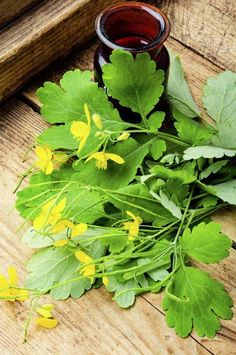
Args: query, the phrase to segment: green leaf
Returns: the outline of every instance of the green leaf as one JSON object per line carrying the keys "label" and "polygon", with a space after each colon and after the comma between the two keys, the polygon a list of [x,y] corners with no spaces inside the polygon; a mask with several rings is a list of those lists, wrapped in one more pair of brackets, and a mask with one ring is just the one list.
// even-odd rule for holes
{"label": "green leaf", "polygon": [[66,165],[59,171],[55,171],[50,175],[46,175],[41,172],[30,177],[28,186],[17,193],[16,207],[22,217],[26,218],[34,219],[38,214],[41,208],[40,205],[45,203],[58,193],[59,190],[63,188],[69,183],[71,183],[71,177],[74,172],[71,166]]}
{"label": "green leaf", "polygon": [[37,94],[42,104],[41,113],[48,123],[60,123],[71,122],[74,120],[79,120],[86,121],[84,110],[84,103],[87,103],[92,114],[96,113],[100,115],[106,129],[112,128],[113,125],[115,130],[119,130],[120,127],[124,127],[125,123],[121,121],[117,110],[113,108],[112,104],[109,101],[104,90],[98,87],[98,84],[92,81],[92,72],[88,71],[83,72],[78,69],[72,71],[68,71],[65,73],[60,81],[60,86],[51,82],[46,82],[43,87],[38,89]]}
{"label": "green leaf", "polygon": [[200,198],[199,205],[199,206],[203,206],[205,208],[212,207],[216,206],[218,201],[218,197],[211,195],[207,196],[206,196],[201,199]]}
{"label": "green leaf", "polygon": [[133,212],[136,216],[140,216],[143,220],[147,222],[151,222],[157,219],[161,220],[164,218],[165,222],[169,217],[172,221],[172,216],[166,209],[161,206],[159,202],[150,196],[149,191],[146,185],[138,183],[138,184],[129,185],[119,189],[114,194],[105,192],[108,200],[114,204],[118,208],[123,211],[129,210]]}
{"label": "green leaf", "polygon": [[157,112],[152,113],[147,122],[148,124],[149,129],[153,132],[156,133],[161,127],[165,117],[165,112],[159,111],[155,111]]}
{"label": "green leaf", "polygon": [[142,145],[138,144],[134,139],[130,138],[127,140],[116,144],[111,148],[106,151],[120,155],[125,161],[125,163],[120,165],[114,162],[110,161],[108,162],[108,166],[106,170],[100,169],[100,170],[95,166],[95,162],[96,161],[92,160],[87,163],[81,161],[75,168],[79,171],[74,177],[79,181],[85,183],[89,183],[93,186],[98,186],[114,190],[119,188],[125,186],[134,179],[138,168],[141,165],[144,158],[148,153],[149,149],[150,141]]}
{"label": "green leaf", "polygon": [[54,244],[54,241],[64,239],[67,237],[66,232],[54,235],[53,238],[41,234],[37,231],[35,231],[33,227],[30,227],[24,234],[22,238],[22,243],[28,247],[36,249],[51,246]]}
{"label": "green leaf", "polygon": [[162,153],[166,151],[166,142],[164,140],[160,139],[155,139],[157,140],[154,140],[150,147],[150,153],[152,157],[155,160],[157,160],[164,154]]}
{"label": "green leaf", "polygon": [[215,162],[213,164],[209,165],[206,169],[201,172],[199,178],[201,179],[199,180],[205,179],[211,175],[211,174],[215,174],[221,170],[221,168],[225,166],[230,161],[228,160],[223,160]]}
{"label": "green leaf", "polygon": [[192,118],[200,116],[200,112],[196,104],[193,99],[187,82],[184,77],[184,73],[179,57],[175,56],[169,49],[170,61],[170,69],[168,81],[167,86],[167,95],[170,103],[172,107],[180,112],[186,116]]}
{"label": "green leaf", "polygon": [[225,123],[219,125],[218,128],[219,132],[215,135],[212,138],[212,142],[215,146],[224,147],[222,148],[236,149],[236,141],[235,137],[236,127],[236,119],[234,122],[230,123],[225,122]]}
{"label": "green leaf", "polygon": [[132,289],[135,288],[140,288],[138,284],[138,282],[133,279],[126,282],[120,282],[113,276],[109,276],[109,284],[105,287],[111,292],[115,292],[114,297],[114,299],[121,308],[127,308],[134,304],[135,300],[135,294],[136,294],[135,290]]}
{"label": "green leaf", "polygon": [[98,191],[90,191],[89,188],[86,188],[76,181],[71,180],[75,171],[69,167],[65,167],[60,171],[56,171],[51,175],[47,176],[42,173],[35,175],[30,178],[29,186],[19,192],[18,191],[16,206],[22,216],[26,219],[33,219],[38,216],[43,205],[54,198],[60,196],[60,200],[66,196],[66,209],[62,212],[64,213],[63,218],[73,218],[75,222],[93,223],[102,216],[104,215],[104,204],[105,202]]}
{"label": "green leaf", "polygon": [[144,257],[134,260],[137,262],[137,266],[133,266],[131,271],[125,272],[123,276],[124,279],[127,280],[143,275],[144,273],[148,273],[153,271],[155,272],[158,270],[163,269],[164,266],[167,270],[170,266],[170,264],[171,256],[173,252],[173,244],[166,240],[163,240],[158,242],[153,246],[147,252],[150,257]]}
{"label": "green leaf", "polygon": [[229,204],[236,205],[236,180],[234,179],[235,180],[231,180],[215,185],[208,185],[209,188],[212,189],[212,193],[221,199],[225,202],[228,202]]}
{"label": "green leaf", "polygon": [[222,284],[210,277],[210,275],[196,268],[183,266],[178,269],[174,276],[173,282],[168,286],[168,293],[165,293],[163,308],[166,312],[166,320],[169,327],[175,328],[176,333],[182,337],[185,337],[190,334],[193,327],[199,336],[215,337],[216,332],[222,327],[218,318],[231,319],[233,314],[232,313],[231,308],[233,304],[231,299],[225,290]]}
{"label": "green leaf", "polygon": [[92,285],[90,279],[82,277],[81,279],[56,288],[51,289],[53,285],[73,279],[81,276],[77,270],[81,265],[74,255],[76,249],[72,249],[66,246],[62,248],[54,248],[50,247],[41,250],[32,256],[31,260],[27,263],[27,269],[29,273],[26,280],[26,286],[39,291],[43,291],[49,289],[52,297],[57,300],[61,299],[65,299],[69,297],[77,298],[81,296],[85,291],[90,289]]}
{"label": "green leaf", "polygon": [[155,281],[161,281],[165,279],[169,274],[169,272],[164,268],[156,268],[158,269],[153,269],[153,270],[148,272],[148,275]]}
{"label": "green leaf", "polygon": [[48,145],[53,149],[64,149],[75,150],[77,149],[79,144],[77,140],[73,138],[73,137],[70,130],[71,125],[69,124],[65,124],[67,125],[54,126],[50,127],[42,132],[37,138],[37,142],[42,145],[44,144]]}
{"label": "green leaf", "polygon": [[217,125],[218,134],[214,135],[212,139],[213,144],[225,148],[236,148],[235,132],[236,128],[236,119],[235,115],[236,109],[236,73],[229,71],[225,71],[217,76],[208,79],[207,84],[203,89],[203,102],[208,114],[214,119]]}
{"label": "green leaf", "polygon": [[205,158],[222,158],[223,156],[234,157],[236,154],[236,150],[225,149],[220,147],[208,146],[198,146],[194,147],[190,147],[185,150],[183,156],[184,160],[196,160],[202,157]]}
{"label": "green leaf", "polygon": [[178,133],[178,136],[186,142],[192,145],[199,145],[206,144],[210,143],[212,135],[212,134],[211,130],[210,130],[194,120],[187,117],[175,109],[173,112],[173,115],[177,122],[173,123]]}
{"label": "green leaf", "polygon": [[209,78],[207,82],[203,89],[203,102],[208,114],[213,118],[218,125],[224,123],[233,123],[236,119],[235,115],[236,111],[236,73],[230,71],[226,71],[214,77]]}
{"label": "green leaf", "polygon": [[177,179],[169,179],[166,181],[165,190],[171,198],[177,204],[181,206],[183,205],[185,208],[185,200],[189,193],[189,185],[183,183],[181,180]]}
{"label": "green leaf", "polygon": [[181,180],[184,184],[189,184],[195,181],[196,181],[196,177],[190,173],[186,170],[182,169],[178,170],[173,170],[169,168],[159,165],[157,165],[150,169],[150,171],[151,173],[156,175],[158,177],[165,180],[170,179],[177,179]]}
{"label": "green leaf", "polygon": [[150,59],[150,57],[148,53],[137,54],[135,57],[127,51],[117,49],[113,51],[110,57],[111,63],[106,64],[102,67],[103,73],[103,80],[110,96],[120,101],[121,105],[129,108],[134,112],[138,112],[141,116],[145,116],[150,113],[159,100],[159,99],[163,92],[164,71],[160,70],[156,70],[156,63]]}
{"label": "green leaf", "polygon": [[183,218],[182,217],[182,214],[180,209],[161,189],[160,194],[160,196],[158,196],[155,192],[151,191],[150,192],[150,193],[155,199],[161,203],[163,207],[164,207],[175,217],[179,219]]}
{"label": "green leaf", "polygon": [[216,263],[226,258],[229,254],[229,250],[232,244],[231,239],[221,232],[221,228],[220,224],[213,222],[206,224],[203,222],[192,228],[192,231],[188,228],[185,229],[183,235],[180,240],[180,245],[183,252],[187,254],[192,258],[198,261],[206,263]]}
{"label": "green leaf", "polygon": [[101,241],[102,245],[108,246],[109,248],[110,253],[118,253],[122,251],[125,247],[126,246],[128,241],[128,236],[126,232],[124,231],[113,228],[112,229],[105,231],[100,235],[101,237]]}

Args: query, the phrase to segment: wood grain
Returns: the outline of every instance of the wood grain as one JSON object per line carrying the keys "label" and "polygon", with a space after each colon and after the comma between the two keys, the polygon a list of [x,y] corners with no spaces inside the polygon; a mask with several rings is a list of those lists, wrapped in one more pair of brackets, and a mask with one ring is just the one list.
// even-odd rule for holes
{"label": "wood grain", "polygon": [[84,43],[91,37],[94,32],[94,21],[96,17],[105,7],[119,2],[119,0],[97,0],[95,5],[93,0],[50,0],[42,3],[10,26],[0,32],[0,102],[19,89],[22,85],[50,63],[56,59],[64,56],[76,45]]}
{"label": "wood grain", "polygon": [[220,1],[216,0],[166,0],[154,0],[152,1],[145,1],[160,7],[166,13],[170,20],[171,24],[171,36],[185,45],[196,51],[204,57],[216,64],[222,68],[228,69],[236,71],[236,39],[235,35],[236,25],[236,10],[235,1],[224,0]]}
{"label": "wood grain", "polygon": [[1,0],[0,3],[0,29],[8,24],[17,17],[21,15],[28,10],[38,3],[44,1],[42,0]]}
{"label": "wood grain", "polygon": [[[26,317],[26,304],[19,304],[1,303],[0,312],[0,353],[4,355],[17,354],[61,354],[65,355],[78,354],[141,354],[150,355],[155,354],[202,355],[209,354],[209,351],[192,338],[184,339],[179,338],[173,331],[166,326],[164,316],[159,310],[155,308],[144,299],[139,297],[134,307],[128,310],[122,310],[111,300],[111,296],[102,288],[88,293],[78,300],[70,299],[66,301],[56,302],[56,310],[55,314],[60,323],[57,328],[49,331],[40,329],[33,325],[29,335],[29,343],[21,344],[22,327]],[[1,166],[0,177],[1,197],[0,212],[0,228],[1,232],[0,247],[1,252],[0,256],[1,272],[6,270],[8,265],[15,265],[19,271],[21,281],[25,275],[25,263],[31,251],[21,244],[20,236],[16,234],[16,229],[22,221],[16,211],[8,213],[14,203],[14,196],[12,192],[16,183],[18,174],[23,171],[22,157],[27,146],[32,143],[34,136],[46,126],[39,115],[26,105],[17,100],[11,100],[0,109],[0,162]],[[33,160],[29,159],[25,165],[25,169],[31,164]],[[52,301],[47,296],[43,301]]]}
{"label": "wood grain", "polygon": [[[60,324],[58,328],[48,332],[33,327],[30,333],[29,343],[21,346],[19,336],[22,324],[25,318],[24,305],[2,305],[0,309],[0,353],[7,354],[42,354],[46,353],[61,354],[140,354],[184,354],[224,354],[235,355],[236,323],[235,317],[232,321],[223,321],[223,327],[215,339],[200,338],[194,333],[188,339],[181,339],[175,335],[174,331],[166,326],[161,306],[162,296],[158,295],[148,294],[138,298],[135,306],[129,310],[121,310],[111,301],[111,297],[102,288],[88,293],[79,300],[70,300],[56,303],[57,314]],[[38,114],[29,107],[18,100],[13,99],[4,104],[0,111],[0,192],[1,196],[0,207],[0,229],[4,237],[0,239],[0,254],[1,267],[5,269],[10,264],[14,264],[19,267],[22,281],[25,273],[24,264],[30,253],[21,243],[15,231],[21,220],[15,211],[11,215],[6,214],[14,202],[13,190],[18,174],[24,169],[21,160],[27,145],[31,143],[34,136],[40,132],[46,125]],[[221,71],[218,62],[214,65],[204,58],[202,52],[196,53],[202,35],[200,31],[196,36],[193,46],[193,50],[180,43],[178,37],[168,39],[168,47],[180,56],[194,96],[203,112],[200,100],[202,87],[209,76],[215,75]],[[22,98],[26,102],[39,111],[39,103],[35,95],[35,90],[46,80],[58,81],[66,70],[78,67],[82,69],[92,68],[93,53],[97,43],[93,41],[85,45],[82,51],[75,51],[69,59],[63,60],[56,66],[51,66],[49,70],[22,93]],[[217,265],[204,266],[198,265],[221,281],[236,301],[235,283],[236,252],[232,249],[229,258]],[[235,210],[227,209],[222,213],[215,214],[214,219],[221,223],[224,231],[236,240]],[[219,2],[215,0],[211,0],[208,5],[219,9],[229,17],[228,11],[233,10],[234,4],[233,0]],[[179,5],[182,10],[183,1],[174,1],[175,6]],[[29,159],[25,168],[33,162]],[[199,0],[195,5],[201,4],[204,0]],[[210,31],[209,27],[205,27],[204,31]],[[171,6],[170,1],[165,2]],[[193,1],[187,2],[191,5]],[[183,21],[187,21],[185,16]]]}

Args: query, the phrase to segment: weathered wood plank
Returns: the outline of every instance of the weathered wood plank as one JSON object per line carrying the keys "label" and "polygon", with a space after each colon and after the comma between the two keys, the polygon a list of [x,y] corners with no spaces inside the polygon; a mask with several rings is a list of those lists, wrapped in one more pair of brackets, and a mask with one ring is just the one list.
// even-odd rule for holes
{"label": "weathered wood plank", "polygon": [[56,59],[65,55],[76,45],[84,43],[91,37],[94,32],[94,21],[97,15],[107,6],[117,3],[120,0],[97,0],[95,6],[93,0],[51,0],[44,2],[17,20],[10,26],[0,32],[0,102],[7,98],[11,94],[18,90],[21,86],[38,72],[47,66]]}
{"label": "weathered wood plank", "polygon": [[171,24],[171,36],[185,45],[193,49],[206,58],[223,68],[227,69],[236,70],[236,39],[235,34],[236,24],[236,12],[235,1],[221,0],[223,1],[211,0],[201,0],[197,1],[193,0],[147,0],[146,2],[151,3],[161,8],[166,13],[170,20]]}
{"label": "weathered wood plank", "polygon": [[5,26],[14,19],[18,16],[23,14],[26,11],[36,4],[43,1],[44,0],[1,0],[0,3],[0,29]]}
{"label": "weathered wood plank", "polygon": [[[79,354],[141,354],[150,355],[155,354],[204,355],[210,352],[191,338],[182,339],[175,335],[173,331],[166,326],[163,314],[156,309],[142,298],[138,298],[135,306],[129,310],[122,310],[111,300],[111,296],[102,288],[88,293],[78,300],[71,299],[61,302],[56,302],[56,316],[61,324],[55,329],[47,331],[33,326],[30,332],[28,343],[21,345],[22,326],[25,320],[25,309],[24,304],[1,303],[0,312],[0,353],[5,355],[12,354]],[[1,271],[6,271],[8,265],[14,264],[19,270],[21,281],[25,273],[25,263],[30,254],[30,250],[23,246],[16,232],[17,226],[21,223],[21,219],[15,210],[8,216],[8,212],[14,203],[14,197],[12,193],[17,180],[17,174],[23,171],[22,157],[27,146],[32,143],[34,136],[40,132],[45,126],[40,116],[27,106],[19,101],[11,100],[0,109],[0,192],[1,196],[0,213],[0,228],[1,232],[0,249]],[[33,161],[30,159],[26,165],[30,165]]]}

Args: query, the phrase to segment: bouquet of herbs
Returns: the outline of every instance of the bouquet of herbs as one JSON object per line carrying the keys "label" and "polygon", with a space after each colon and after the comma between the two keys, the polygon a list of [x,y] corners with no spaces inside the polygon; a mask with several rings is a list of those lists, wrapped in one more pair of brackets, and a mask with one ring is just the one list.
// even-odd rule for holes
{"label": "bouquet of herbs", "polygon": [[[232,319],[232,301],[221,283],[196,266],[195,262],[207,263],[217,263],[228,256],[232,241],[221,230],[221,225],[209,220],[209,215],[224,206],[236,204],[236,170],[235,166],[236,144],[235,136],[236,126],[236,74],[228,71],[209,79],[203,90],[202,100],[207,113],[212,119],[212,125],[200,121],[201,114],[191,95],[179,58],[170,53],[171,61],[168,83],[164,94],[171,107],[171,112],[157,111],[156,105],[164,90],[164,71],[156,69],[156,64],[147,53],[139,54],[134,58],[130,53],[116,49],[111,55],[109,64],[103,66],[103,79],[105,90],[92,80],[93,72],[76,70],[66,72],[58,85],[47,81],[37,94],[42,104],[41,114],[51,126],[38,136],[35,148],[36,162],[26,173],[29,178],[28,186],[17,193],[16,207],[25,221],[32,221],[33,225],[23,237],[23,244],[36,250],[27,265],[28,274],[24,288],[17,287],[14,282],[14,270],[10,269],[11,281],[4,280],[6,289],[0,292],[0,298],[21,300],[32,297],[32,307],[41,315],[37,322],[46,327],[53,327],[58,323],[52,316],[50,305],[40,307],[38,303],[41,295],[48,293],[56,300],[63,300],[69,297],[78,298],[86,291],[103,285],[120,307],[126,308],[134,304],[136,296],[148,292],[164,292],[163,308],[166,314],[166,321],[181,337],[186,337],[194,328],[199,336],[213,337],[220,328],[220,318]],[[113,107],[110,98],[118,101],[120,105],[131,110],[139,119],[131,123],[129,117],[121,117],[117,109]]]}

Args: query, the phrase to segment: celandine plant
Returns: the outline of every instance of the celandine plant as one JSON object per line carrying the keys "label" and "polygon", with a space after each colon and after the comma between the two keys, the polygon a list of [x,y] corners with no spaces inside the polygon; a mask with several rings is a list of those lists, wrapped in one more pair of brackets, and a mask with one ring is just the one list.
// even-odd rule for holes
{"label": "celandine plant", "polygon": [[[126,51],[114,50],[110,58],[111,63],[103,66],[103,79],[106,91],[92,81],[93,72],[76,70],[66,72],[58,85],[47,81],[37,94],[42,104],[41,114],[51,126],[38,136],[35,151],[37,158],[35,164],[22,177],[29,176],[29,185],[17,193],[16,207],[25,221],[32,221],[33,225],[23,237],[23,244],[37,250],[27,264],[28,275],[24,287],[18,287],[15,269],[9,269],[9,280],[0,276],[1,299],[22,301],[31,297],[31,307],[25,330],[25,337],[35,310],[38,314],[37,324],[51,329],[58,324],[52,313],[52,304],[40,305],[40,296],[48,293],[56,300],[63,300],[69,297],[78,298],[86,291],[104,285],[121,308],[130,307],[135,301],[136,295],[148,292],[156,293],[164,291],[163,309],[166,313],[167,324],[181,336],[186,337],[194,328],[199,336],[213,337],[220,328],[220,318],[232,319],[232,301],[222,284],[194,265],[195,261],[207,264],[219,262],[228,256],[232,241],[221,231],[221,226],[207,218],[211,213],[225,206],[236,204],[236,173],[235,164],[236,144],[234,134],[236,127],[235,115],[236,109],[236,74],[228,71],[209,79],[203,90],[203,102],[208,114],[213,120],[214,126],[199,122],[200,112],[192,97],[178,58],[171,54],[170,74],[167,87],[167,95],[173,111],[167,115],[169,129],[161,130],[166,114],[155,110],[157,102],[163,92],[164,71],[156,70],[156,65],[147,54],[138,54],[135,58]],[[109,97],[118,100],[120,104],[140,115],[140,123],[130,123],[122,120],[118,112],[109,101]]]}

